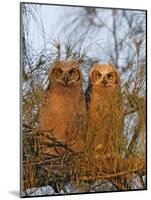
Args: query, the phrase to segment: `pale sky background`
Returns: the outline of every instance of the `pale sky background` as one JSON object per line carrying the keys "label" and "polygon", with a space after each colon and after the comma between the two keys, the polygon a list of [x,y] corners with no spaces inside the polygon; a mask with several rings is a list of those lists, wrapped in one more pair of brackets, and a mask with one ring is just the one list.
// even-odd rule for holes
{"label": "pale sky background", "polygon": [[[52,46],[50,43],[55,39],[60,38],[60,40],[63,40],[64,34],[67,34],[71,32],[72,37],[79,37],[84,30],[77,26],[76,30],[72,31],[73,25],[69,23],[75,14],[79,18],[78,12],[83,9],[79,7],[59,6],[51,5],[47,5],[25,4],[33,9],[35,15],[36,13],[36,19],[39,21],[36,24],[31,16],[29,23],[29,30],[30,44],[33,48],[35,50],[35,54],[42,51],[45,51],[46,55],[51,57]],[[86,46],[91,43],[94,43],[90,48],[86,54],[91,58],[98,60],[103,63],[110,62],[110,56],[114,52],[114,43],[112,34],[105,28],[97,29],[92,28],[84,42]],[[126,59],[131,59],[135,54],[134,48],[128,47],[134,44],[128,36],[125,41],[128,45],[120,52],[120,56],[118,62],[119,66],[124,67],[127,63]],[[100,12],[101,20],[107,25],[109,29],[112,28],[113,24],[111,13],[111,9],[100,8]],[[117,32],[118,41],[124,37],[122,36],[129,33],[128,26],[126,22],[122,21]],[[141,11],[129,10],[128,13],[137,13],[138,18],[143,17],[145,20],[145,12]],[[128,75],[122,74],[121,80],[126,80]],[[86,81],[88,79],[87,72],[84,71],[84,76]],[[135,17],[134,22],[134,28],[137,21],[137,17]],[[119,18],[121,16],[119,10]],[[38,11],[34,10],[36,7]],[[85,26],[85,24],[82,25]],[[44,35],[43,33],[44,30]]]}
{"label": "pale sky background", "polygon": [[[31,37],[30,42],[34,49],[37,49],[37,51],[47,46],[47,50],[51,39],[58,38],[56,37],[62,38],[65,30],[65,34],[71,31],[71,26],[72,25],[68,26],[68,21],[70,21],[74,15],[75,14],[82,8],[78,7],[58,6],[52,5],[41,5],[39,8],[39,5],[36,5],[32,4],[38,8],[38,12],[36,16],[40,23],[42,22],[45,33],[46,38],[45,39],[45,44],[42,35],[43,37],[42,30],[42,26],[38,26],[35,22],[34,23],[32,18],[31,17],[30,26],[30,30],[29,32]],[[102,27],[101,31],[95,31],[95,29],[92,33],[92,37],[89,33],[87,43],[90,43],[97,40],[98,41],[95,45],[91,47],[89,52],[88,53],[89,56],[95,58],[95,57],[99,57],[101,61],[105,61],[109,59],[110,58],[106,57],[109,52],[109,51],[113,52],[113,39],[107,29],[103,28]],[[109,28],[112,27],[112,17],[110,17],[111,13],[111,9],[106,9],[100,8],[102,21],[107,24]],[[120,28],[117,33],[119,39],[123,37],[123,34],[127,34],[128,32],[127,24],[125,23],[121,23],[123,24],[119,24]],[[129,55],[127,51],[123,51],[120,58],[118,59],[122,66],[123,59],[124,59],[129,56],[132,56],[134,52],[131,51]],[[128,11],[133,13],[137,12],[139,17],[140,16],[145,17],[144,12],[140,11]],[[81,33],[81,29],[77,28],[76,32],[73,32],[72,35],[80,35]],[[63,25],[64,27],[67,23],[67,27],[62,31],[63,29]],[[28,6],[32,6],[29,3]]]}

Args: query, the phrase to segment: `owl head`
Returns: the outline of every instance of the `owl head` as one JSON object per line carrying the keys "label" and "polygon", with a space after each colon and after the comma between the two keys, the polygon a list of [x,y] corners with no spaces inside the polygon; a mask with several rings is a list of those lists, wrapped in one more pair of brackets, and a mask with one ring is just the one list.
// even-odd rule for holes
{"label": "owl head", "polygon": [[93,65],[89,73],[89,78],[92,85],[99,85],[99,87],[104,88],[110,87],[114,86],[119,85],[119,77],[116,67],[111,64],[93,64]]}
{"label": "owl head", "polygon": [[82,72],[81,71],[79,67],[78,62],[74,61],[55,61],[51,68],[51,69],[49,73],[48,78],[51,84],[52,83],[57,83],[62,85],[66,87],[66,86],[70,86],[81,85],[83,80]]}

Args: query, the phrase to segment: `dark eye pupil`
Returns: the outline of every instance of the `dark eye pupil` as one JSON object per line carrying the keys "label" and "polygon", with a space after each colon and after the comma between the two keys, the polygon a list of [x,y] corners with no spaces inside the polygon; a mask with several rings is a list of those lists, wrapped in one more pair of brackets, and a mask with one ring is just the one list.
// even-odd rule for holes
{"label": "dark eye pupil", "polygon": [[62,70],[60,69],[58,69],[58,73],[57,71],[58,75],[60,75],[62,74]]}
{"label": "dark eye pupil", "polygon": [[75,74],[75,70],[70,70],[69,73],[70,75],[74,75]]}
{"label": "dark eye pupil", "polygon": [[98,77],[96,78],[101,78],[101,74],[99,73],[95,75]]}
{"label": "dark eye pupil", "polygon": [[112,74],[108,74],[107,76],[110,80],[112,78]]}

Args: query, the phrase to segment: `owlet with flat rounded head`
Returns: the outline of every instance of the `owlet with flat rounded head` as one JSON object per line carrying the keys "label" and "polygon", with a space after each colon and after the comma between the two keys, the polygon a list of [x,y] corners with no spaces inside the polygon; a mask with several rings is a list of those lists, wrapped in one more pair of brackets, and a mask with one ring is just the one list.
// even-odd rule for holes
{"label": "owlet with flat rounded head", "polygon": [[89,148],[99,152],[106,155],[112,155],[115,153],[119,153],[123,147],[123,129],[124,123],[122,103],[120,88],[119,76],[117,70],[113,65],[109,64],[94,64],[91,69],[89,73],[89,86],[86,92],[86,97],[89,115],[88,124],[88,134],[87,138],[88,140]]}
{"label": "owlet with flat rounded head", "polygon": [[[80,152],[83,147],[86,128],[86,105],[85,98],[82,86],[83,82],[83,77],[80,69],[76,61],[56,61],[52,66],[50,70],[48,78],[50,83],[44,97],[43,103],[41,107],[40,114],[40,126],[41,130],[47,130],[51,131],[54,137],[58,140],[64,144],[67,144],[70,149],[75,152]],[[53,154],[60,153],[64,152],[64,148],[58,145],[58,147],[52,148],[46,148],[44,145],[43,154]],[[44,138],[43,139],[46,143],[50,142]]]}

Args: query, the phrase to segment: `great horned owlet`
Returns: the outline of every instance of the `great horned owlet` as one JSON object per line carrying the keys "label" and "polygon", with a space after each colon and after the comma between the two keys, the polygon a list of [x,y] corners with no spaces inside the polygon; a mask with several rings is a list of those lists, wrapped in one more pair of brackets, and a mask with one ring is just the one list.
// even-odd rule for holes
{"label": "great horned owlet", "polygon": [[120,152],[123,147],[123,140],[124,142],[123,131],[124,124],[123,111],[122,102],[120,88],[119,76],[117,70],[113,65],[109,64],[94,64],[91,69],[89,73],[89,84],[88,88],[86,92],[86,97],[89,115],[88,120],[88,132],[87,141],[89,149],[100,152],[102,154],[108,155],[112,155],[116,153],[120,153]]}
{"label": "great horned owlet", "polygon": [[[49,80],[49,86],[47,90],[44,95],[43,103],[40,110],[40,126],[41,130],[50,130],[55,138],[64,144],[67,144],[70,149],[75,152],[80,152],[83,148],[86,131],[86,105],[84,93],[82,86],[83,82],[83,78],[82,73],[76,61],[55,61],[50,70],[48,78]],[[53,148],[46,148],[44,145],[43,152],[45,154],[51,154],[62,153],[64,150],[64,148],[60,146]],[[50,142],[43,137],[42,141]]]}

